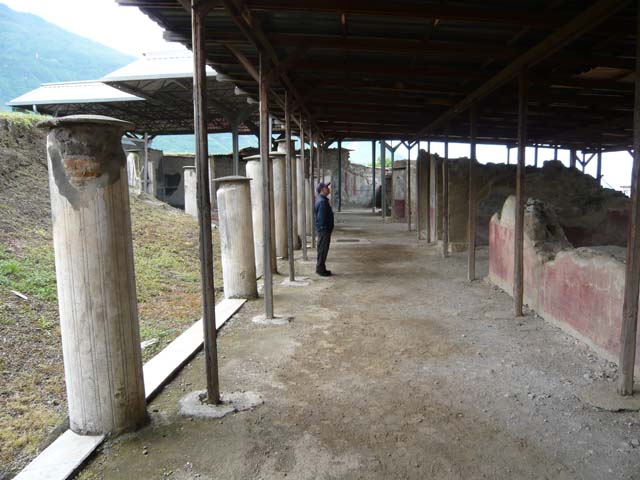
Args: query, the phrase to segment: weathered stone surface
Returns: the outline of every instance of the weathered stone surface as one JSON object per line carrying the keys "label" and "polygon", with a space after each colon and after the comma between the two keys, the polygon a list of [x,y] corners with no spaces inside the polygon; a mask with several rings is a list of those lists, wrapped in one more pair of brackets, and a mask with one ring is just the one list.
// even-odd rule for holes
{"label": "weathered stone surface", "polygon": [[64,362],[71,430],[81,434],[107,434],[134,428],[145,421],[146,415],[133,258],[126,161],[120,140],[123,130],[132,125],[108,117],[92,118],[75,116],[58,118],[45,123],[42,127],[50,129],[47,140],[54,245]]}
{"label": "weathered stone surface", "polygon": [[236,176],[216,179],[218,185],[217,194],[218,202],[222,268],[225,298],[257,298],[257,288],[254,249],[254,238],[251,211],[250,178]]}
{"label": "weathered stone surface", "polygon": [[[622,313],[624,285],[624,258],[619,255],[620,247],[595,248],[591,247],[573,248],[566,238],[553,209],[545,203],[529,199],[525,209],[524,264],[524,302],[542,317],[588,344],[606,358],[616,363],[619,350],[619,336]],[[495,214],[491,220],[489,236],[489,279],[508,293],[512,295],[513,283],[515,196],[506,200],[500,215]],[[637,362],[640,366],[640,341],[638,343]]]}

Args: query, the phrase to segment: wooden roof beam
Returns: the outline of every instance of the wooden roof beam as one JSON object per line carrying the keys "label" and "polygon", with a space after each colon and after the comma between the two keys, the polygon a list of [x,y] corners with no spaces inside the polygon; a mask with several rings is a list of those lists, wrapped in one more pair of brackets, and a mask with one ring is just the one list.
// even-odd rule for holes
{"label": "wooden roof beam", "polygon": [[[257,17],[243,4],[242,0],[221,0],[228,13],[233,21],[244,35],[251,42],[258,52],[267,56],[275,68],[279,67],[281,62],[276,52],[263,30]],[[299,93],[289,78],[287,72],[278,72],[283,84],[292,95],[304,117],[310,117],[309,112],[304,104],[303,100]],[[314,122],[312,122],[313,129],[322,137],[322,133]]]}
{"label": "wooden roof beam", "polygon": [[628,0],[598,0],[587,9],[526,52],[521,55],[482,85],[470,93],[462,100],[424,128],[418,132],[417,137],[426,135],[443,126],[462,112],[466,110],[474,103],[515,78],[524,67],[530,67],[550,56],[584,33],[614,14],[621,8],[628,3]]}

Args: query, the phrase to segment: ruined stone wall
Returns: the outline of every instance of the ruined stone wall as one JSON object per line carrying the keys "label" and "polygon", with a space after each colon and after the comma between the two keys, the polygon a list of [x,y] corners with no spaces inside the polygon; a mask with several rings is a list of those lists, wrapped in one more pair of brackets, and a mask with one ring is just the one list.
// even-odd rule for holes
{"label": "ruined stone wall", "polygon": [[[545,319],[588,344],[612,361],[617,361],[620,346],[619,341],[622,314],[625,268],[624,263],[624,249],[620,247],[590,247],[572,248],[553,208],[542,202],[532,199],[527,202],[525,210],[524,261],[524,302]],[[500,213],[496,213],[490,221],[489,240],[489,280],[512,296],[513,289],[515,208],[515,196],[510,196],[506,200]],[[640,366],[640,341],[635,361]]]}
{"label": "ruined stone wall", "polygon": [[431,155],[430,160],[430,198],[429,205],[430,213],[431,231],[432,239],[442,240],[442,221],[443,217],[442,202],[443,198],[442,193],[443,189],[442,176],[442,159],[437,155]]}
{"label": "ruined stone wall", "polygon": [[[569,241],[575,246],[613,245],[626,246],[629,199],[620,192],[614,190],[602,188],[594,178],[575,169],[567,168],[559,161],[548,161],[540,168],[526,167],[525,186],[525,196],[539,199],[553,207]],[[515,193],[515,181],[516,169],[515,165],[495,164],[475,164],[476,189],[478,197],[477,244],[484,245],[488,244],[489,223],[493,214],[499,211],[507,197]],[[450,241],[460,249],[466,249],[468,202],[468,158],[450,159],[449,209],[450,213]]]}
{"label": "ruined stone wall", "polygon": [[[408,211],[406,198],[407,182],[406,174],[407,172],[407,160],[395,160],[393,172],[393,192],[392,215],[394,219],[401,220],[406,220]],[[411,211],[412,223],[415,222],[417,210],[417,175],[416,160],[410,160],[410,175]]]}

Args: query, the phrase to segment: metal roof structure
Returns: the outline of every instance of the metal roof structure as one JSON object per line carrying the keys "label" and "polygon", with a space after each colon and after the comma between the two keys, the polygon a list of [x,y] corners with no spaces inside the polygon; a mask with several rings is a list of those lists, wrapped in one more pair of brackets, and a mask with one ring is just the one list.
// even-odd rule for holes
{"label": "metal roof structure", "polygon": [[[36,110],[40,113],[56,116],[79,114],[95,114],[111,116],[132,122],[136,127],[136,132],[152,134],[184,134],[193,132],[192,77],[193,62],[191,53],[187,51],[147,55],[95,81],[52,83],[46,84],[11,101],[7,105],[19,109]],[[210,103],[209,116],[209,131],[213,133],[230,132],[234,121],[240,123],[239,133],[256,133],[257,105],[233,84],[210,68],[207,71]]]}
{"label": "metal roof structure", "polygon": [[[280,96],[286,88],[309,121],[327,138],[361,139],[444,138],[445,132],[451,141],[469,139],[469,106],[476,103],[478,142],[515,144],[517,140],[517,76],[522,67],[528,66],[528,142],[582,148],[599,145],[606,149],[629,148],[632,142],[633,92],[632,74],[635,60],[635,8],[628,1],[614,0],[460,0],[443,2],[439,0],[353,0],[346,2],[335,0],[203,0],[209,10],[205,21],[207,63],[254,97],[258,94],[256,77],[260,53],[277,68],[279,82],[271,91]],[[166,30],[165,38],[191,46],[189,0],[116,0],[120,5],[137,6]],[[282,117],[280,101],[270,105],[271,112]]]}

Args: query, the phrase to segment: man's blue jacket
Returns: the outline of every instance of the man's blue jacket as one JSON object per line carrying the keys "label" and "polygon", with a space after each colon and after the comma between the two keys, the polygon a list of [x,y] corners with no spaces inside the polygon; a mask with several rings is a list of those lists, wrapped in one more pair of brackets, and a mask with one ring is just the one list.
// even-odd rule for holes
{"label": "man's blue jacket", "polygon": [[316,230],[319,232],[326,232],[331,233],[334,228],[334,217],[332,208],[327,197],[323,195],[319,195],[317,199],[314,207]]}

